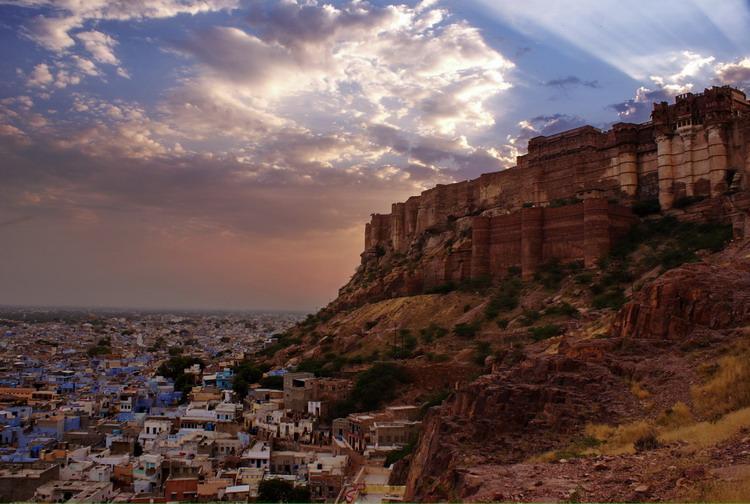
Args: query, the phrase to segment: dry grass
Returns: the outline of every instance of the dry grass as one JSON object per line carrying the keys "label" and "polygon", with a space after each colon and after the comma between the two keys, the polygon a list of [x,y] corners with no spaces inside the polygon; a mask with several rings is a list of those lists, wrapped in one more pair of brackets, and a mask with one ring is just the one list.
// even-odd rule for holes
{"label": "dry grass", "polygon": [[723,503],[730,503],[747,502],[750,495],[750,470],[741,475],[739,480],[735,481],[715,480],[701,483],[687,490],[679,499],[683,502],[700,502]]}
{"label": "dry grass", "polygon": [[666,442],[681,441],[686,442],[692,445],[712,445],[723,441],[738,433],[741,429],[750,427],[750,408],[743,408],[743,409],[727,414],[715,422],[701,422],[688,425],[663,433],[659,437],[660,440]]}
{"label": "dry grass", "polygon": [[666,409],[657,416],[655,422],[662,430],[666,431],[671,430],[693,423],[694,419],[692,413],[685,403],[679,402],[670,408]]}
{"label": "dry grass", "polygon": [[650,424],[644,421],[641,421],[629,424],[625,424],[615,427],[604,425],[598,425],[590,424],[586,427],[585,434],[606,443],[599,448],[600,452],[609,454],[626,453],[630,453],[634,451],[633,445],[635,441],[647,435],[656,433],[654,427]]}
{"label": "dry grass", "polygon": [[730,355],[723,357],[716,362],[717,367],[703,367],[704,374],[710,370],[710,377],[706,385],[693,387],[691,391],[694,404],[697,412],[706,418],[715,419],[727,413],[750,405],[750,353],[744,352],[738,355]]}
{"label": "dry grass", "polygon": [[557,450],[550,450],[552,451],[545,452],[541,454],[529,457],[526,461],[528,463],[548,463],[553,462],[559,460],[559,457],[557,455]]}
{"label": "dry grass", "polygon": [[650,397],[650,392],[646,389],[644,387],[642,382],[632,381],[630,384],[630,390],[632,394],[640,400],[644,400]]}

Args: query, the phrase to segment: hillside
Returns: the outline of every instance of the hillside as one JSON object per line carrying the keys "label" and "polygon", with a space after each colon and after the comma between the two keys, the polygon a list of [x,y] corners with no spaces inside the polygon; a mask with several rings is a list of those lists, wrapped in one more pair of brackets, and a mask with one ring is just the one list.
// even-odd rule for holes
{"label": "hillside", "polygon": [[[532,140],[518,167],[464,182],[436,187],[393,207],[391,214],[373,216],[367,227],[361,265],[329,306],[310,316],[257,355],[269,365],[333,376],[356,377],[370,368],[394,377],[382,399],[391,404],[422,404],[425,415],[419,441],[401,451],[390,480],[407,486],[407,501],[605,501],[746,500],[750,476],[750,299],[750,194],[747,182],[750,136],[750,103],[736,89],[714,88],[699,95],[680,95],[675,105],[656,104],[652,122],[639,125],[618,124],[606,133],[589,127]],[[344,400],[332,408],[338,417],[363,408],[362,400]]]}
{"label": "hillside", "polygon": [[[408,484],[407,499],[418,501],[452,500],[473,501],[564,499],[587,501],[618,500],[633,501],[720,500],[735,487],[721,484],[721,478],[742,476],[750,463],[750,396],[744,391],[750,378],[750,294],[750,244],[738,240],[721,253],[731,228],[678,222],[668,217],[643,222],[594,270],[581,270],[579,264],[547,265],[534,277],[524,280],[514,273],[486,284],[458,285],[449,292],[405,297],[368,304],[332,315],[320,312],[290,332],[273,358],[276,364],[311,365],[325,373],[350,376],[376,362],[393,362],[410,372],[412,382],[400,388],[394,403],[446,401],[430,410],[414,453],[399,464],[402,481]],[[658,314],[669,313],[671,322],[665,326]]]}

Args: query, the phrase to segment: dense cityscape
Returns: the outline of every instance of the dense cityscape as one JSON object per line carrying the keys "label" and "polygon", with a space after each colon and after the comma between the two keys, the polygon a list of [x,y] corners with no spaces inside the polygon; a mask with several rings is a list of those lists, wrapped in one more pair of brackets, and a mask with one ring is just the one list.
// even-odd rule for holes
{"label": "dense cityscape", "polygon": [[352,389],[352,379],[316,378],[314,374],[255,367],[250,355],[274,344],[278,335],[301,319],[300,313],[175,314],[29,310],[4,310],[0,319],[0,371],[0,501],[75,502],[196,502],[223,501],[246,502],[262,496],[266,499],[323,502],[341,501],[367,491],[378,501],[403,493],[403,487],[387,487],[388,469],[383,466],[385,453],[406,444],[418,425],[416,407],[392,407],[376,415],[355,415],[330,422],[330,405]]}

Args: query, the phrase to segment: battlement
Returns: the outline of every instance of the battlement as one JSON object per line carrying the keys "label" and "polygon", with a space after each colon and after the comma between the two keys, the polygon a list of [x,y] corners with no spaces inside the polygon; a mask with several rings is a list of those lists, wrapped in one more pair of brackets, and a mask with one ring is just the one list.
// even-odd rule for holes
{"label": "battlement", "polygon": [[750,113],[750,105],[744,92],[729,86],[714,87],[705,89],[703,93],[686,93],[676,96],[674,105],[664,101],[654,105],[652,120],[659,135],[672,134],[682,127],[697,125],[725,123],[743,115]]}
{"label": "battlement", "polygon": [[[583,260],[589,265],[608,252],[610,245],[630,224],[632,216],[628,207],[635,201],[658,198],[663,209],[670,208],[674,200],[686,196],[719,197],[731,187],[745,190],[750,169],[750,103],[742,91],[725,86],[677,96],[673,105],[663,102],[654,105],[651,121],[642,124],[616,123],[607,132],[588,125],[553,135],[535,137],[529,141],[527,154],[517,157],[517,167],[481,175],[478,179],[437,186],[392,207],[391,214],[374,214],[366,229],[364,264],[390,251],[401,254],[433,254],[421,270],[383,290],[380,295],[414,292],[447,281],[457,281],[489,274],[500,274],[509,266],[520,266],[527,275],[539,264],[550,259]],[[435,237],[443,235],[458,239],[458,220],[465,237],[471,229],[474,237],[448,252],[435,253],[444,243]]]}

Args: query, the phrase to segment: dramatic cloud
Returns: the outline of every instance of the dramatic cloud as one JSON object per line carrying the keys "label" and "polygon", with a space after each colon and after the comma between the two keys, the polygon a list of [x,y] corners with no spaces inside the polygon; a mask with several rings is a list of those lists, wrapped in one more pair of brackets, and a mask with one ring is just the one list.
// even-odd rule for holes
{"label": "dramatic cloud", "polygon": [[[315,127],[334,118],[341,125],[363,122],[394,125],[424,134],[454,135],[458,129],[487,127],[494,123],[494,117],[485,107],[485,101],[510,86],[504,77],[513,65],[484,43],[479,31],[462,23],[446,23],[444,11],[394,6],[377,8],[363,2],[348,4],[341,8],[281,2],[267,12],[259,12],[249,18],[249,26],[261,28],[254,34],[237,28],[219,27],[196,33],[189,39],[175,45],[175,50],[200,62],[203,68],[176,93],[186,93],[184,101],[172,104],[181,110],[197,107],[204,113],[209,109],[218,111],[223,124],[228,124],[224,110],[239,109],[240,113],[228,120],[253,127],[277,127],[304,105],[308,108],[309,119],[296,118],[295,123],[305,127]],[[276,118],[269,117],[269,110],[275,110]]]}
{"label": "dramatic cloud", "polygon": [[688,92],[701,92],[704,87],[718,84],[722,85],[729,84],[741,87],[750,83],[750,59],[745,58],[737,63],[727,63],[717,62],[714,56],[704,56],[687,51],[683,51],[672,56],[668,61],[672,66],[667,68],[671,74],[664,76],[651,76],[652,85],[648,87],[643,86],[638,89],[634,98],[609,106],[616,111],[621,120],[635,123],[648,121],[653,107],[653,103],[664,101],[671,102],[676,95]]}
{"label": "dramatic cloud", "polygon": [[[609,0],[557,7],[536,2],[495,2],[484,10],[457,9],[448,1],[377,2],[337,0],[137,0],[0,0],[8,49],[2,64],[6,92],[0,98],[0,230],[5,246],[0,278],[8,293],[0,302],[84,302],[161,305],[313,307],[334,293],[356,266],[363,224],[371,212],[387,212],[392,204],[431,187],[510,167],[531,137],[552,134],[588,123],[603,125],[616,119],[646,121],[652,101],[671,100],[674,94],[714,84],[748,85],[748,55],[726,50],[727,46],[745,47],[744,8],[730,0],[737,19],[723,6],[712,11],[701,3],[654,5],[654,16],[624,12],[633,8]],[[674,19],[690,15],[684,31],[674,30]],[[722,38],[717,19],[737,31]]]}
{"label": "dramatic cloud", "polygon": [[90,22],[110,20],[122,21],[169,18],[181,14],[196,14],[235,8],[239,5],[236,0],[202,0],[198,2],[188,2],[181,0],[141,0],[137,1],[125,0],[19,0],[13,1],[3,0],[0,4],[7,3],[11,5],[46,11],[44,15],[38,15],[24,24],[23,29],[25,36],[48,49],[55,51],[62,51],[74,45],[75,41],[70,33]]}
{"label": "dramatic cloud", "polygon": [[111,37],[103,33],[97,31],[77,32],[75,37],[82,42],[85,48],[91,55],[95,61],[102,63],[113,65],[119,64],[119,61],[114,54],[113,49],[117,42]]}
{"label": "dramatic cloud", "polygon": [[717,66],[717,78],[720,83],[724,84],[728,84],[739,87],[745,88],[750,87],[750,58],[746,58],[736,63],[725,63]]}
{"label": "dramatic cloud", "polygon": [[575,76],[570,76],[563,78],[555,79],[545,82],[544,85],[553,87],[564,88],[578,86],[582,86],[592,88],[597,88],[601,87],[597,80],[591,81],[584,81],[579,78]]}
{"label": "dramatic cloud", "polygon": [[582,52],[608,64],[634,79],[643,80],[652,75],[665,75],[663,64],[669,64],[670,53],[679,48],[684,51],[707,51],[712,54],[730,44],[742,48],[750,47],[750,34],[746,28],[750,23],[750,7],[745,0],[726,0],[719,6],[708,0],[695,0],[677,3],[667,2],[650,2],[645,9],[642,4],[633,4],[616,0],[581,0],[574,3],[553,3],[543,0],[528,0],[521,2],[486,0],[475,0],[489,12],[530,36],[538,38],[554,36]]}

